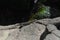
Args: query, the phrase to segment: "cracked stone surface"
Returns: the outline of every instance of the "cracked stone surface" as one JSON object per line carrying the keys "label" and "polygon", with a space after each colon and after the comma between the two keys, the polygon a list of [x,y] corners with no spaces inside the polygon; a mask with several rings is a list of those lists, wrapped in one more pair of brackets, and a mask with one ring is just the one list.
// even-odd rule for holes
{"label": "cracked stone surface", "polygon": [[5,30],[1,30],[0,33],[0,40],[40,40],[40,35],[44,32],[45,28],[45,26],[37,23],[32,23],[30,24],[25,26],[20,29],[15,29]]}
{"label": "cracked stone surface", "polygon": [[11,32],[15,31],[17,29],[13,29],[11,30],[0,30],[0,40],[6,40]]}
{"label": "cracked stone surface", "polygon": [[60,40],[60,30],[57,29],[56,26],[55,26],[51,24],[47,25],[48,32],[49,30],[51,33],[47,35],[45,39],[43,40]]}
{"label": "cracked stone surface", "polygon": [[46,28],[47,28],[49,32],[52,32],[48,34],[47,34],[45,38],[43,39],[46,40],[60,40],[60,30],[57,29],[55,25],[56,23],[60,23],[60,17],[56,17],[58,18],[48,19],[49,18],[45,19],[38,20],[28,23],[30,22],[26,23],[28,22],[24,23],[21,23],[23,24],[17,23],[12,25],[4,26],[0,25],[0,40],[40,40],[42,34],[45,32]]}

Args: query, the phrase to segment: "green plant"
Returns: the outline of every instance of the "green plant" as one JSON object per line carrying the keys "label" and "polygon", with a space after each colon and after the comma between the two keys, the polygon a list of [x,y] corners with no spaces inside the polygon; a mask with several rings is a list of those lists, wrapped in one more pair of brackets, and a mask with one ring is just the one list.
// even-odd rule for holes
{"label": "green plant", "polygon": [[30,16],[30,20],[37,19],[47,18],[50,17],[50,7],[48,6],[43,5],[39,5],[38,8],[37,12],[36,13],[32,13],[31,18]]}

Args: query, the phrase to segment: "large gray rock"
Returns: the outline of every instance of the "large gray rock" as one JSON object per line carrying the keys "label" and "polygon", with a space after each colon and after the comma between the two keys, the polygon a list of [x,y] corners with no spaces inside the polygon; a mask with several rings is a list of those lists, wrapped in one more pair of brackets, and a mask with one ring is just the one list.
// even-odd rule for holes
{"label": "large gray rock", "polygon": [[[24,27],[19,30],[21,31],[18,30],[11,33],[7,40],[40,40],[40,37],[43,32],[44,32],[45,28],[45,26],[37,23],[33,23],[31,24],[30,24],[26,26],[24,26]],[[12,37],[12,35],[13,35],[13,36]]]}
{"label": "large gray rock", "polygon": [[51,24],[55,24],[60,23],[60,17],[58,17],[51,19],[47,18],[39,20],[36,21],[39,22],[45,25]]}
{"label": "large gray rock", "polygon": [[0,40],[6,40],[9,36],[10,33],[16,30],[17,29],[14,29],[10,30],[0,30]]}
{"label": "large gray rock", "polygon": [[[53,25],[60,22],[60,17],[57,18],[49,19],[48,18],[34,21],[32,22],[20,23],[22,24],[18,23],[13,25],[4,26],[0,25],[0,40],[40,40],[40,38],[43,32],[44,32],[47,26],[48,31],[52,33],[48,34],[44,40],[60,40],[60,31],[55,27],[57,26]],[[20,28],[20,29],[19,30],[19,28]]]}
{"label": "large gray rock", "polygon": [[48,34],[44,40],[60,40],[60,38],[59,38],[53,34]]}
{"label": "large gray rock", "polygon": [[47,28],[49,32],[50,32],[52,33],[48,34],[44,40],[60,40],[60,30],[57,29],[56,26],[55,26],[51,24],[47,25]]}
{"label": "large gray rock", "polygon": [[0,32],[0,40],[40,40],[41,33],[42,34],[45,30],[45,26],[44,25],[33,22],[33,23],[30,24],[22,27],[21,29],[16,28],[14,29],[6,29],[8,30],[4,29],[5,30],[1,29]]}
{"label": "large gray rock", "polygon": [[46,26],[49,32],[51,32],[57,30],[58,30],[55,25],[51,24],[49,24]]}

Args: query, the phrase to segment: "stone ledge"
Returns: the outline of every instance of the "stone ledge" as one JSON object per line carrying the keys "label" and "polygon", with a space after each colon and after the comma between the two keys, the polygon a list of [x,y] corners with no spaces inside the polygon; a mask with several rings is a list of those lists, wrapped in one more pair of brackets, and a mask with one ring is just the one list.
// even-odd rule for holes
{"label": "stone ledge", "polygon": [[[56,28],[55,24],[60,23],[60,17],[58,17],[56,18],[50,19],[46,18],[48,19],[35,20],[31,22],[19,23],[12,25],[4,26],[0,26],[0,40],[40,40],[42,34],[45,32],[46,28],[47,28],[49,32],[50,32],[52,33],[48,34],[44,40],[48,40],[49,38],[50,37],[51,37],[51,40],[52,40],[52,37],[50,36],[48,35],[53,35],[53,37],[59,39],[60,40],[59,36],[60,38],[60,31]],[[24,26],[21,28],[19,27]]]}

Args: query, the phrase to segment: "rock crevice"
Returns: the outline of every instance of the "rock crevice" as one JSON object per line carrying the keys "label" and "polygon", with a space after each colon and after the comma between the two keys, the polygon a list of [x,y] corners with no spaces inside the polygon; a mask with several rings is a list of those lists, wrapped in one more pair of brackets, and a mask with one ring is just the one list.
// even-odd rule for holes
{"label": "rock crevice", "polygon": [[[4,26],[0,25],[0,40],[60,40],[60,31],[57,29],[57,26],[55,26],[57,23],[60,23],[60,17],[54,18],[53,19],[48,19],[47,17],[46,19],[35,20],[30,22],[25,22],[25,23],[17,23],[13,25]],[[44,35],[43,34],[46,34],[44,38],[43,37]],[[49,31],[46,31],[46,29]],[[54,37],[55,39],[53,39]],[[46,33],[47,32],[47,33]],[[43,35],[43,36],[42,36]],[[43,38],[43,39],[42,38]]]}

